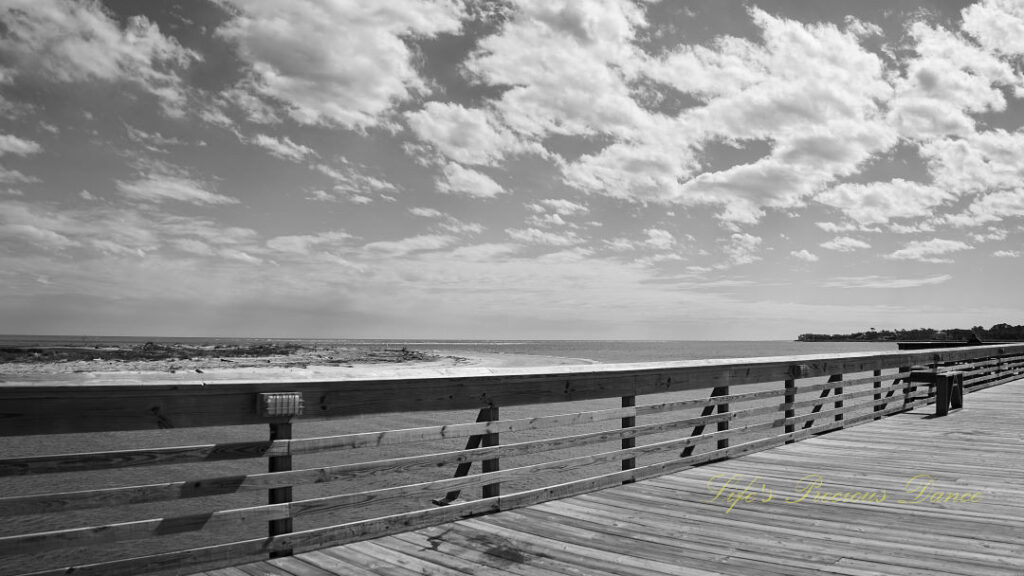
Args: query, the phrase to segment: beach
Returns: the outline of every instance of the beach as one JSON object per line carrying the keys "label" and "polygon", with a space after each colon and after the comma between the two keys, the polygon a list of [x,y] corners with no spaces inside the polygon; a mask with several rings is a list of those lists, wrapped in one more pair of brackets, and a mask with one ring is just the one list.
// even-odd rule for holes
{"label": "beach", "polygon": [[0,365],[0,385],[30,382],[70,384],[89,384],[113,382],[137,383],[198,383],[245,380],[251,381],[329,380],[450,375],[454,372],[465,374],[495,368],[531,367],[595,363],[589,360],[536,354],[473,352],[339,345],[253,347],[200,345],[161,345],[161,350],[143,350],[147,345],[109,345],[101,347],[65,346],[34,347],[28,346],[6,348],[23,351]]}

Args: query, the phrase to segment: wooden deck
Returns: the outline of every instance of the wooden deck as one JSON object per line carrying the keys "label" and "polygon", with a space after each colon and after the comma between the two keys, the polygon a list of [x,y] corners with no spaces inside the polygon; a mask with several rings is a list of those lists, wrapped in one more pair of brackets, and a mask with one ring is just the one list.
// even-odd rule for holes
{"label": "wooden deck", "polygon": [[[933,406],[758,453],[628,485],[529,507],[273,560],[201,573],[210,576],[305,576],[510,574],[536,576],[578,575],[582,576],[674,574],[773,575],[1024,575],[1024,380],[969,394],[963,410],[932,419]],[[886,498],[881,502],[814,502],[814,491],[799,503],[803,478],[820,474],[820,493],[849,493],[848,499]],[[730,478],[737,494],[750,484],[749,496],[730,505],[728,488],[714,500],[715,492]],[[969,502],[928,502],[937,492],[956,493]],[[930,477],[924,502],[905,503],[919,498],[906,488],[918,493]]]}

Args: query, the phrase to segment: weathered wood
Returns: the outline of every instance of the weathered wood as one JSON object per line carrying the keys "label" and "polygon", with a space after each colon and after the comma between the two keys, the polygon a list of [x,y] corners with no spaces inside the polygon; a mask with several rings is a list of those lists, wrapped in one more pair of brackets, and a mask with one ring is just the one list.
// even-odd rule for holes
{"label": "weathered wood", "polygon": [[258,441],[143,449],[52,455],[0,459],[0,477],[49,473],[60,473],[144,466],[245,459],[287,452],[287,444]]}
{"label": "weathered wood", "polygon": [[[722,432],[729,430],[729,420],[724,420],[717,423],[717,431]],[[717,405],[717,410],[719,414],[728,413],[729,411],[729,403],[722,403]],[[728,438],[724,438],[717,441],[717,449],[723,449],[729,447],[729,442]],[[729,395],[729,386],[725,386],[721,388],[722,392],[720,395]]]}
{"label": "weathered wood", "polygon": [[[834,390],[834,408],[838,409],[842,408],[844,404],[843,396],[844,386],[837,386]],[[829,383],[838,383],[843,381],[843,374],[834,374],[829,377]],[[840,412],[835,415],[835,422],[842,422],[844,414]]]}
{"label": "weathered wood", "polygon": [[[431,500],[435,505],[444,506],[449,504],[457,499],[461,495],[461,490],[455,490],[447,493],[443,498]],[[459,461],[453,477],[462,477],[467,475],[470,471],[473,460]],[[484,435],[478,434],[469,437],[464,451],[476,450],[481,445]],[[477,422],[486,422],[490,421],[491,411],[489,408],[479,410],[477,418]]]}
{"label": "weathered wood", "polygon": [[[705,427],[706,423],[710,422],[710,416],[716,410],[717,403],[709,403],[703,409],[701,415],[702,421],[695,425],[691,432],[691,437],[696,437],[702,435]],[[728,387],[715,387],[710,394],[710,398],[713,399],[717,396],[723,396],[728,394]],[[695,445],[689,445],[684,450],[680,457],[687,457],[691,455],[695,449]]]}
{"label": "weathered wood", "polygon": [[[268,489],[268,504],[273,505],[293,502],[293,489],[291,485]],[[282,534],[290,533],[293,529],[293,522],[291,516],[268,521],[268,536],[272,537]],[[275,456],[268,459],[268,473],[287,472],[292,471],[292,456]],[[270,441],[287,440],[292,439],[292,424],[288,422],[270,424]],[[290,556],[293,550],[286,550],[271,551],[271,557]]]}
{"label": "weathered wood", "polygon": [[[500,471],[500,458],[489,458],[481,462],[483,475]],[[496,497],[500,494],[500,482],[482,485],[481,497],[485,499]],[[500,437],[496,431],[486,435],[482,439],[482,447],[494,447],[499,445]],[[500,417],[499,408],[496,406],[491,406],[487,411],[487,419],[490,421],[497,421]]]}
{"label": "weathered wood", "polygon": [[880,403],[882,396],[881,385],[882,387],[882,382],[881,378],[882,372],[881,370],[874,370],[873,376],[877,379],[873,381],[872,389],[874,390],[873,399],[875,403],[873,410],[877,412],[884,408]]}
{"label": "weathered wood", "polygon": [[[1000,354],[1024,354],[1024,345],[960,347],[935,351],[838,354],[752,359],[728,359],[675,362],[549,367],[534,369],[491,369],[487,375],[467,369],[464,376],[453,376],[287,383],[287,391],[301,393],[306,409],[301,419],[320,419],[371,413],[469,409],[619,397],[783,380],[790,376],[793,364],[801,366],[801,378],[836,373],[854,373],[923,363],[968,361]],[[256,411],[255,394],[281,392],[281,383],[178,383],[173,384],[64,386],[3,384],[0,388],[0,436],[112,430],[153,429],[267,423]]]}
{"label": "weathered wood", "polygon": [[[623,408],[636,407],[636,396],[623,396],[621,399],[621,404]],[[625,429],[636,427],[636,418],[634,416],[622,418],[621,423],[621,427]],[[621,443],[621,449],[627,449],[636,447],[636,441],[635,437],[622,438]],[[636,467],[636,458],[627,458],[622,461],[621,466],[622,470],[628,470]]]}
{"label": "weathered wood", "polygon": [[[788,419],[795,416],[795,410],[793,406],[796,396],[796,383],[795,379],[788,379],[784,381],[785,390],[784,403],[788,406],[784,412],[784,417]],[[784,430],[785,433],[792,433],[795,429],[795,424],[786,424]]]}
{"label": "weathered wood", "polygon": [[137,576],[144,574],[148,576],[179,575],[188,570],[214,569],[262,559],[267,556],[266,538],[256,539],[217,545],[143,556],[120,560],[73,565],[33,572],[25,576]]}

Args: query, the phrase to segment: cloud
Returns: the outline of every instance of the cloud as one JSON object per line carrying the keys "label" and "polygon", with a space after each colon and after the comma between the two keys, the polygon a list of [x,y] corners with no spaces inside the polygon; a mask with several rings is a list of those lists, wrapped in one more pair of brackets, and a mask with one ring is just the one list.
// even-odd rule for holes
{"label": "cloud", "polygon": [[235,198],[215,193],[207,189],[206,185],[191,178],[165,174],[151,173],[143,177],[132,181],[115,180],[119,191],[126,196],[133,199],[159,203],[167,200],[171,200],[201,205],[238,204],[239,200]]}
{"label": "cloud", "polygon": [[895,251],[885,257],[889,259],[900,260],[914,260],[931,263],[952,263],[950,259],[937,258],[935,257],[974,248],[964,242],[937,238],[926,241],[912,241],[903,248]]}
{"label": "cloud", "polygon": [[39,179],[31,176],[26,175],[16,170],[10,169],[0,166],[0,183],[9,184],[19,184],[39,182]]}
{"label": "cloud", "polygon": [[649,247],[660,250],[670,250],[676,243],[675,237],[669,231],[661,229],[651,228],[644,231],[648,238],[643,242]]}
{"label": "cloud", "polygon": [[480,198],[491,198],[506,192],[500,185],[488,176],[475,170],[465,168],[455,163],[448,163],[443,170],[443,178],[437,181],[437,190],[443,193],[460,194]]}
{"label": "cloud", "polygon": [[543,153],[543,148],[536,144],[528,145],[522,142],[510,131],[499,123],[492,112],[481,109],[468,109],[456,103],[427,102],[421,110],[405,113],[406,119],[414,133],[422,140],[430,143],[449,159],[468,165],[494,165],[510,153],[519,153],[529,150]]}
{"label": "cloud", "polygon": [[921,157],[926,160],[935,185],[962,195],[1017,188],[1024,179],[1024,132],[1009,132],[999,129],[974,133],[965,138],[943,138],[923,143],[920,148]]}
{"label": "cloud", "polygon": [[305,124],[330,124],[359,129],[376,126],[392,107],[416,94],[425,94],[430,91],[414,65],[414,54],[403,37],[431,38],[441,33],[455,33],[460,29],[461,7],[453,2],[401,0],[385,3],[371,2],[341,3],[300,0],[284,3],[271,0],[236,2],[236,15],[217,30],[218,35],[237,44],[240,58],[250,66],[252,77],[251,86],[260,96],[282,102],[293,120]]}
{"label": "cloud", "polygon": [[922,22],[916,22],[910,26],[910,36],[914,39],[917,56],[908,62],[904,75],[895,81],[896,96],[892,103],[889,119],[899,130],[901,135],[913,138],[928,139],[950,135],[966,136],[974,131],[975,121],[967,114],[1005,110],[1006,101],[1000,86],[1012,86],[1015,81],[1013,71],[1007,63],[963,38],[941,27],[932,27]]}
{"label": "cloud", "polygon": [[570,216],[586,214],[589,210],[585,205],[565,199],[554,199],[550,198],[539,201],[539,204],[531,204],[527,207],[537,212],[541,212],[546,208],[561,216]]}
{"label": "cloud", "polygon": [[1024,8],[1020,3],[1013,0],[983,0],[965,8],[962,12],[963,22],[962,28],[972,36],[989,51],[999,54],[1010,55],[1024,55]]}
{"label": "cloud", "polygon": [[21,74],[38,75],[59,83],[71,83],[95,80],[106,81],[123,81],[135,84],[157,97],[167,115],[180,116],[184,114],[186,93],[176,69],[184,69],[200,57],[194,52],[184,48],[176,39],[162,34],[156,25],[143,16],[130,16],[122,26],[109,16],[98,2],[47,0],[10,0],[0,15],[6,31],[0,38],[0,50]]}
{"label": "cloud", "polygon": [[815,262],[819,260],[819,257],[805,249],[797,251],[791,251],[790,255],[797,259],[802,260],[809,262]]}
{"label": "cloud", "polygon": [[449,235],[430,234],[411,237],[396,241],[380,241],[367,244],[362,248],[366,251],[386,254],[392,257],[397,257],[419,252],[440,250],[450,246],[457,242],[457,237]]}
{"label": "cloud", "polygon": [[[585,155],[564,167],[565,182],[583,190],[634,201],[721,206],[719,218],[731,224],[754,224],[764,216],[766,208],[794,208],[837,178],[855,173],[866,159],[897,144],[897,133],[885,122],[884,105],[893,95],[882,59],[861,45],[857,26],[844,31],[831,24],[806,24],[770,15],[754,7],[748,13],[762,34],[762,43],[722,37],[710,47],[684,45],[644,61],[640,73],[699,99],[703,104],[687,107],[675,118],[648,117],[648,125],[640,134],[624,137],[597,153]],[[772,145],[770,154],[754,161],[697,173],[706,159],[699,154],[708,142],[739,142],[759,140]]]}
{"label": "cloud", "polygon": [[862,226],[887,223],[895,218],[914,218],[930,216],[935,207],[954,198],[949,192],[941,188],[896,178],[889,182],[874,182],[866,184],[843,183],[817,195],[814,199],[823,204],[838,208],[853,220]]}
{"label": "cloud", "polygon": [[302,255],[308,255],[316,249],[328,249],[346,247],[353,236],[343,231],[334,231],[311,235],[301,235],[279,236],[269,239],[266,243],[267,247],[278,252]]}
{"label": "cloud", "polygon": [[428,218],[440,218],[446,215],[445,214],[435,209],[420,207],[414,207],[409,209],[409,212],[417,216]]}
{"label": "cloud", "polygon": [[543,231],[536,228],[518,229],[511,229],[506,229],[506,233],[515,240],[526,243],[560,247],[567,247],[577,245],[584,241],[573,232],[569,231],[561,233],[556,233]]}
{"label": "cloud", "polygon": [[636,75],[642,58],[640,50],[632,43],[638,29],[647,27],[642,9],[630,2],[619,0],[588,0],[569,2],[563,0],[550,2],[530,1],[519,4],[499,33],[483,38],[465,66],[479,80],[491,86],[510,86],[495,104],[495,109],[515,131],[534,137],[552,133],[581,135],[602,133],[624,135],[636,134],[650,124],[649,116],[631,96],[628,81]]}
{"label": "cloud", "polygon": [[1024,188],[1014,190],[1005,190],[983,195],[970,204],[965,212],[958,214],[945,215],[945,221],[957,227],[976,226],[991,222],[998,222],[1005,219],[1024,215]]}
{"label": "cloud", "polygon": [[882,289],[901,289],[942,284],[953,278],[950,274],[944,274],[935,276],[920,278],[888,278],[877,276],[851,277],[840,277],[824,283],[822,287],[831,288],[859,288]]}
{"label": "cloud", "polygon": [[318,156],[311,148],[298,144],[286,137],[280,138],[275,138],[262,134],[258,134],[253,140],[254,143],[267,150],[273,155],[283,159],[295,162],[300,162],[309,156]]}
{"label": "cloud", "polygon": [[836,237],[819,245],[825,249],[843,252],[851,252],[860,249],[866,249],[871,247],[869,243],[850,237]]}
{"label": "cloud", "polygon": [[20,156],[26,156],[39,153],[43,148],[36,142],[19,138],[13,135],[0,134],[0,157],[6,154],[12,154]]}
{"label": "cloud", "polygon": [[740,265],[752,263],[761,260],[761,257],[756,254],[762,243],[762,238],[745,233],[733,233],[730,239],[730,243],[724,250],[731,263],[735,265]]}
{"label": "cloud", "polygon": [[997,258],[1018,258],[1022,256],[1022,252],[1015,250],[996,250],[992,255]]}

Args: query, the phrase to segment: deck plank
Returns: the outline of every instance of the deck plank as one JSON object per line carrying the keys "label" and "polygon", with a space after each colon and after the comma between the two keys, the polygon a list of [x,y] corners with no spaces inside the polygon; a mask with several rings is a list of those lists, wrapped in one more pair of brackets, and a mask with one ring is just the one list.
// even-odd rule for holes
{"label": "deck plank", "polygon": [[[507,574],[521,576],[646,576],[650,575],[727,576],[835,574],[847,576],[1024,575],[1024,479],[1024,379],[969,394],[962,409],[942,418],[930,418],[930,407],[745,456],[605,490],[366,541],[240,567],[246,573],[303,576],[349,575],[376,576]],[[920,474],[932,478],[931,490],[980,494],[976,502],[909,503],[908,482]],[[799,502],[801,481],[811,474],[821,475],[820,493],[886,493],[883,502],[824,502],[808,497]],[[738,490],[751,483],[754,500],[730,506],[725,493],[714,500],[714,490],[727,478],[734,478]],[[218,576],[239,573],[230,570],[208,572]]]}

